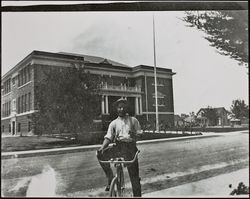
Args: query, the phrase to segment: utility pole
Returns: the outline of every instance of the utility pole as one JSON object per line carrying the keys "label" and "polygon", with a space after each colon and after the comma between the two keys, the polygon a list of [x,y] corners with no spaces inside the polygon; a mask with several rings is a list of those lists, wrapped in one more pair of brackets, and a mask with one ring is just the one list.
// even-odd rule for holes
{"label": "utility pole", "polygon": [[156,56],[155,41],[155,29],[154,14],[153,15],[153,41],[154,57],[154,73],[155,89],[155,104],[156,110],[155,108],[156,112],[156,132],[159,133],[159,125],[158,110],[158,97],[157,86],[156,65]]}

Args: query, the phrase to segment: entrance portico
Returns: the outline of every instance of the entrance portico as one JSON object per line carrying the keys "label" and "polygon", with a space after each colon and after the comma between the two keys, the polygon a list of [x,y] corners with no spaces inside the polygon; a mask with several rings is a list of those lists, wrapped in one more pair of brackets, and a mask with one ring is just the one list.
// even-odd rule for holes
{"label": "entrance portico", "polygon": [[141,90],[139,86],[131,87],[125,87],[109,85],[105,85],[101,90],[101,111],[102,115],[106,115],[111,120],[115,118],[116,116],[116,111],[113,106],[113,104],[116,100],[120,98],[124,98],[127,99],[128,103],[129,114],[132,115],[138,115],[142,114],[142,101]]}
{"label": "entrance portico", "polygon": [[116,111],[113,106],[113,103],[120,98],[122,98],[127,99],[128,103],[128,108],[131,115],[141,115],[142,113],[142,101],[141,96],[130,96],[106,95],[102,95],[101,107],[102,115],[113,115]]}

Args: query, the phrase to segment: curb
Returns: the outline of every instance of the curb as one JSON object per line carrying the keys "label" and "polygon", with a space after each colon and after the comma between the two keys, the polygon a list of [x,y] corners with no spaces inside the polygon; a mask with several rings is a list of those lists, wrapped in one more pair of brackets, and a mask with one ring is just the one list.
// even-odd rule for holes
{"label": "curb", "polygon": [[[59,148],[49,149],[44,149],[28,151],[23,151],[5,152],[1,153],[1,158],[4,159],[23,158],[28,157],[32,157],[50,155],[54,155],[68,153],[80,152],[98,150],[96,149],[100,148],[101,144],[99,144],[97,145],[80,146],[74,147]],[[166,142],[171,141],[176,141],[186,139],[196,139],[200,138],[213,137],[220,136],[220,134],[215,135],[217,134],[212,133],[212,134],[186,136],[181,137],[167,138],[157,139],[149,140],[145,140],[139,141],[138,140],[137,145],[140,145],[150,143]]]}

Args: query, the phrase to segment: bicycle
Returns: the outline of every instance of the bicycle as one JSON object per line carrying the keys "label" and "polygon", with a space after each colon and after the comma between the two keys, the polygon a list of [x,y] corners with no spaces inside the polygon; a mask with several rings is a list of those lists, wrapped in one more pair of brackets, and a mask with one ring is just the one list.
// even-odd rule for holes
{"label": "bicycle", "polygon": [[133,159],[130,161],[125,161],[123,157],[118,157],[114,159],[112,157],[110,160],[106,161],[99,160],[100,163],[109,163],[113,164],[116,169],[116,173],[114,177],[111,182],[110,187],[109,196],[112,197],[120,197],[124,196],[125,190],[124,172],[123,170],[124,168],[124,163],[125,165],[134,163],[137,158],[140,151],[138,150],[135,155]]}

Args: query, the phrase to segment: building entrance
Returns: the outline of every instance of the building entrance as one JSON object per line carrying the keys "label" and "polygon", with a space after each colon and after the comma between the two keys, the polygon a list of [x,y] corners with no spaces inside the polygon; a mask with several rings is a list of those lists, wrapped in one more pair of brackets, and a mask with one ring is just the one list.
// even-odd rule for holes
{"label": "building entrance", "polygon": [[[109,96],[109,106],[110,120],[112,120],[116,118],[117,116],[117,112],[114,106],[113,105],[114,102],[120,98],[122,97],[120,96]],[[135,97],[127,97],[128,105],[128,111],[130,116],[134,116],[135,114]]]}

